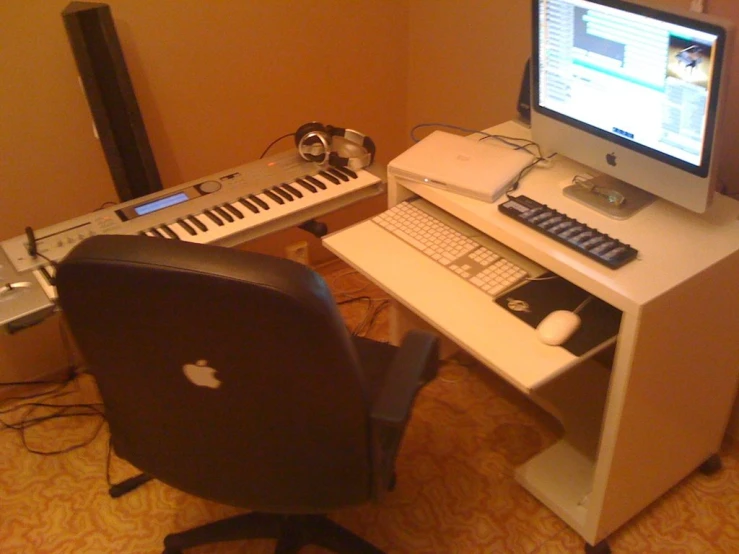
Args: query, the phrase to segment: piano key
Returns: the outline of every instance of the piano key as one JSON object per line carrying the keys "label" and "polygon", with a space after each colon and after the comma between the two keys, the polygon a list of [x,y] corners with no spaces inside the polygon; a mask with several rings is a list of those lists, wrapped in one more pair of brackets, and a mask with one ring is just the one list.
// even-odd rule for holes
{"label": "piano key", "polygon": [[205,210],[204,209],[203,214],[214,223],[219,226],[223,226],[224,222],[220,220],[216,214],[209,210]]}
{"label": "piano key", "polygon": [[307,190],[312,193],[316,193],[317,192],[317,188],[303,179],[298,178],[297,180],[296,178],[296,183],[300,184],[301,186]]}
{"label": "piano key", "polygon": [[263,192],[264,196],[265,195],[275,202],[279,204],[284,204],[284,200],[278,196],[278,195],[271,191],[267,189],[266,188]]}
{"label": "piano key", "polygon": [[232,204],[230,203],[226,203],[222,205],[223,209],[228,211],[238,219],[243,219],[244,216],[241,211]]}
{"label": "piano key", "polygon": [[220,206],[217,206],[212,209],[216,214],[227,222],[233,222],[234,218],[225,210]]}
{"label": "piano key", "polygon": [[196,233],[195,229],[188,223],[184,220],[184,219],[180,218],[176,221],[186,232],[192,236],[194,236]]}
{"label": "piano key", "polygon": [[247,197],[261,207],[266,210],[270,210],[270,207],[265,201],[258,197],[254,194],[251,194]]}
{"label": "piano key", "polygon": [[289,184],[285,183],[281,183],[281,187],[289,192],[295,196],[299,199],[303,197],[303,194],[298,190]]}
{"label": "piano key", "polygon": [[253,204],[244,198],[243,197],[239,199],[239,202],[246,207],[251,211],[254,213],[259,213],[259,209]]}
{"label": "piano key", "polygon": [[350,180],[348,176],[335,168],[332,167],[327,170],[331,173],[331,174],[337,177],[343,181],[343,182],[347,182]]}
{"label": "piano key", "polygon": [[340,180],[338,178],[324,170],[320,170],[322,171],[319,171],[319,175],[324,178],[337,185],[340,184]]}
{"label": "piano key", "polygon": [[208,230],[204,223],[198,219],[195,215],[191,215],[187,218],[189,222],[190,222],[201,231],[204,232]]}
{"label": "piano key", "polygon": [[286,191],[279,187],[280,186],[274,186],[272,190],[281,196],[286,200],[290,201],[290,202],[294,201],[293,197]]}
{"label": "piano key", "polygon": [[165,236],[167,236],[170,238],[179,240],[180,237],[168,226],[168,225],[164,224],[160,227],[161,232],[163,232]]}
{"label": "piano key", "polygon": [[307,175],[303,178],[308,181],[322,190],[326,190],[327,187],[328,186],[313,176],[312,176]]}
{"label": "piano key", "polygon": [[337,167],[336,170],[342,172],[352,179],[356,179],[358,178],[358,174],[356,172],[349,168],[344,166],[345,167]]}

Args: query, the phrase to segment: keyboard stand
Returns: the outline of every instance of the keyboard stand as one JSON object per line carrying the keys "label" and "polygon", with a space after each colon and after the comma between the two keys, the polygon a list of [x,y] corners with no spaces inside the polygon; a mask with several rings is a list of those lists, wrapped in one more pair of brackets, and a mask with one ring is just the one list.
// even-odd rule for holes
{"label": "keyboard stand", "polygon": [[[659,200],[625,222],[612,220],[564,196],[561,190],[586,169],[562,158],[552,168],[533,171],[523,181],[518,191],[626,242],[639,246],[640,258],[618,269],[612,270],[499,213],[496,204],[489,204],[430,187],[394,175],[390,163],[388,199],[390,207],[417,195],[622,311],[612,367],[604,367],[593,358],[594,350],[578,358],[562,348],[540,344],[532,329],[465,282],[367,220],[325,237],[324,245],[389,293],[396,301],[391,318],[392,341],[397,342],[409,328],[424,326],[435,329],[558,418],[566,429],[564,438],[519,467],[515,475],[521,484],[592,545],[601,545],[611,533],[708,460],[718,453],[739,382],[739,349],[735,347],[739,323],[739,296],[732,293],[739,270],[739,203],[719,195],[709,213],[699,216]],[[510,121],[487,132],[526,137],[529,129]]]}

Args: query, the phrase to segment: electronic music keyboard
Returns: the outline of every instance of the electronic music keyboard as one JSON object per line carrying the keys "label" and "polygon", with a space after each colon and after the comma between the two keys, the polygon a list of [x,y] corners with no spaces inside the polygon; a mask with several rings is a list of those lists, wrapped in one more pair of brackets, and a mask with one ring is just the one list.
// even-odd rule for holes
{"label": "electronic music keyboard", "polygon": [[123,203],[96,211],[34,232],[37,250],[42,256],[32,257],[28,251],[28,237],[24,234],[2,242],[0,252],[0,325],[12,332],[43,319],[55,308],[56,292],[49,278],[53,273],[53,266],[45,258],[57,262],[64,258],[82,239],[99,234],[139,234],[165,239],[233,246],[275,231],[299,225],[365,198],[382,193],[385,189],[383,168],[373,168],[355,171],[345,168],[322,167],[303,160],[293,151],[288,151]]}

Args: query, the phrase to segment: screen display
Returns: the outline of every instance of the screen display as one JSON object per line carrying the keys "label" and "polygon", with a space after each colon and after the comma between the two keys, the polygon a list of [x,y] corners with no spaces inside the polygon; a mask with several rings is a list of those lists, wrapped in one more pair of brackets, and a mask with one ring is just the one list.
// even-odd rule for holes
{"label": "screen display", "polygon": [[140,216],[144,215],[187,201],[189,198],[187,194],[183,192],[157,199],[153,201],[136,206],[133,208],[135,213]]}
{"label": "screen display", "polygon": [[679,17],[665,17],[663,13],[621,2],[577,0],[540,0],[534,30],[538,39],[538,51],[534,53],[534,106],[542,112],[639,151],[645,151],[658,158],[698,174],[707,172],[717,98],[714,90],[718,69],[716,59],[723,43],[720,29]]}

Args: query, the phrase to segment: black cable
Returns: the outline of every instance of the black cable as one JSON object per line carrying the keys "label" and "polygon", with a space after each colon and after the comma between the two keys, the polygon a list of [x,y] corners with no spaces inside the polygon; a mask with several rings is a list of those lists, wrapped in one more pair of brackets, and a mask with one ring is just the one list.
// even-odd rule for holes
{"label": "black cable", "polygon": [[271,142],[265,149],[261,155],[260,154],[259,159],[262,159],[273,146],[280,141],[286,138],[293,136],[295,136],[295,132],[291,133],[289,133],[279,137]]}
{"label": "black cable", "polygon": [[[37,381],[15,382],[8,382],[0,383],[0,386],[26,386],[49,385],[56,385],[56,388],[34,393],[27,396],[19,396],[5,397],[0,401],[0,405],[14,401],[30,400],[43,397],[44,396],[52,395],[61,390],[69,384],[73,378],[73,374],[72,374],[61,381],[55,381],[51,380],[47,381],[41,380]],[[13,411],[18,408],[5,409],[0,408],[0,415]]]}
{"label": "black cable", "polygon": [[[376,321],[376,320],[379,315],[385,308],[389,307],[390,303],[388,300],[382,300],[379,304],[372,309],[370,313],[368,313],[364,320],[358,327],[355,331],[355,334],[360,336],[366,336],[371,330]],[[365,327],[362,329],[360,328]]]}
{"label": "black cable", "polygon": [[[38,425],[47,421],[67,417],[99,417],[100,421],[91,436],[81,442],[56,450],[41,450],[30,446],[26,435],[25,426],[20,429],[21,439],[24,447],[30,452],[37,455],[50,456],[62,454],[88,446],[98,435],[106,421],[104,416],[104,412],[92,404],[72,404],[61,406],[50,405],[47,407],[53,407],[58,408],[58,411],[46,416],[39,416],[33,420],[33,425]],[[66,413],[68,409],[77,408],[90,410],[90,412],[81,411]]]}
{"label": "black cable", "polygon": [[[531,163],[522,169],[505,192],[506,196],[511,199],[510,193],[518,189],[521,179],[538,164],[544,161],[551,159],[555,154],[548,157],[544,157],[539,144],[529,139],[489,133],[483,131],[446,123],[436,122],[430,123],[423,123],[415,125],[410,131],[411,139],[415,142],[419,142],[415,135],[417,129],[428,127],[440,127],[453,129],[472,134],[483,135],[477,140],[481,141],[492,139],[496,140],[516,150],[525,150],[534,157]],[[535,151],[529,149],[533,147]]]}
{"label": "black cable", "polygon": [[[410,131],[410,135],[413,142],[418,142],[422,139],[415,138],[415,130],[427,127],[440,127],[453,129],[472,134],[484,135],[478,140],[495,139],[517,150],[526,149],[531,146],[537,147],[537,154],[529,152],[534,156],[540,158],[542,157],[539,145],[529,139],[489,133],[480,130],[468,128],[452,124],[437,122],[423,123],[415,125]],[[516,142],[521,142],[524,144],[516,144]]]}

